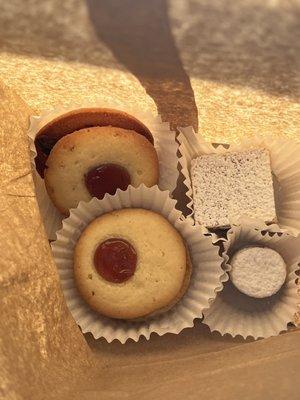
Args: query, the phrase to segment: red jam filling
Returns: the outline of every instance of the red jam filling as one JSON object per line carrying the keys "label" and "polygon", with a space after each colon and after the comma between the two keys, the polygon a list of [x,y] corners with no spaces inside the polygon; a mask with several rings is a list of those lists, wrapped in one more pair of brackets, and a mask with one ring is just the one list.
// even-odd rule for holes
{"label": "red jam filling", "polygon": [[113,238],[105,241],[98,246],[94,255],[94,266],[101,277],[110,282],[115,283],[121,283],[129,279],[135,273],[137,262],[137,255],[135,250],[131,244],[124,240],[119,238]]}
{"label": "red jam filling", "polygon": [[85,176],[85,184],[91,196],[96,197],[100,199],[104,197],[107,192],[112,195],[115,194],[117,189],[126,190],[128,186],[131,182],[130,176],[126,169],[122,167],[115,164],[104,164],[94,168],[88,172]]}

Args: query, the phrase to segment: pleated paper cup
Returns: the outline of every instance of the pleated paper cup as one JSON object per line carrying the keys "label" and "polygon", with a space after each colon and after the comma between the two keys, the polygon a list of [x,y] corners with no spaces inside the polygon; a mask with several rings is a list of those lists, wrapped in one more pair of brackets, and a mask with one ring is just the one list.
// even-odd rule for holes
{"label": "pleated paper cup", "polygon": [[255,339],[268,337],[278,335],[279,333],[287,330],[287,324],[294,322],[294,317],[299,309],[298,306],[300,302],[299,298],[297,280],[297,273],[300,269],[300,236],[296,237],[280,230],[278,226],[273,225],[271,231],[265,226],[263,230],[244,224],[240,224],[232,227],[228,232],[227,237],[227,241],[223,243],[224,248],[225,270],[230,271],[230,259],[235,252],[244,247],[249,246],[258,246],[268,247],[278,252],[283,258],[287,266],[287,274],[285,282],[281,289],[274,295],[268,298],[258,299],[250,297],[238,291],[231,282],[230,279],[224,286],[223,291],[219,293],[216,299],[212,304],[210,308],[204,312],[204,318],[203,322],[208,325],[211,331],[217,331],[222,335],[229,334],[234,337],[239,335],[245,338],[250,337]]}
{"label": "pleated paper cup", "polygon": [[[179,161],[184,178],[184,183],[186,187],[186,193],[189,200],[188,206],[190,210],[190,216],[192,216],[194,208],[192,185],[190,175],[191,160],[198,156],[208,154],[223,154],[228,152],[243,151],[253,149],[264,148],[270,152],[271,168],[273,176],[275,203],[277,218],[277,223],[281,230],[296,235],[300,233],[300,143],[294,141],[286,138],[276,138],[269,136],[258,136],[245,137],[239,142],[226,145],[214,145],[204,140],[200,135],[196,135],[192,127],[180,129],[179,137],[178,135],[180,156]],[[238,222],[235,220],[231,220],[231,225]]]}
{"label": "pleated paper cup", "polygon": [[[101,200],[94,198],[89,202],[80,202],[77,208],[70,211],[70,216],[63,220],[63,227],[57,234],[57,240],[51,244],[54,258],[59,271],[62,288],[69,308],[74,318],[84,333],[89,332],[97,339],[103,337],[109,342],[116,339],[123,343],[130,339],[137,341],[142,335],[148,340],[153,332],[162,335],[169,333],[177,334],[185,328],[193,327],[195,318],[201,318],[205,309],[209,306],[223,286],[223,282],[228,278],[222,267],[223,258],[219,254],[219,248],[213,245],[210,236],[204,235],[199,227],[194,226],[188,221],[182,221],[180,212],[175,209],[176,201],[170,198],[168,191],[160,191],[157,186],[149,188],[142,185],[138,188],[129,187],[126,191],[117,190],[115,196],[107,195]],[[102,316],[91,309],[80,296],[75,284],[73,269],[73,254],[75,245],[86,226],[96,218],[105,213],[124,208],[142,208],[154,211],[161,214],[179,231],[186,243],[191,257],[193,269],[190,284],[183,298],[170,310],[162,314],[144,321],[136,322],[112,319]]]}
{"label": "pleated paper cup", "polygon": [[178,162],[177,155],[178,145],[175,138],[175,132],[170,129],[169,123],[163,122],[159,115],[154,115],[148,110],[142,110],[117,101],[104,103],[100,101],[98,102],[88,102],[84,104],[78,104],[74,103],[70,105],[62,107],[58,107],[52,110],[44,112],[39,116],[32,116],[30,120],[30,125],[28,133],[30,148],[31,160],[33,168],[34,178],[37,199],[47,235],[49,240],[54,240],[56,231],[60,229],[63,216],[54,206],[45,188],[44,181],[36,171],[34,159],[37,155],[34,143],[35,138],[40,129],[52,120],[72,110],[88,108],[113,108],[127,113],[135,117],[148,127],[152,134],[154,139],[154,145],[158,155],[159,165],[159,181],[158,185],[161,190],[169,190],[171,194],[176,187],[178,176]]}

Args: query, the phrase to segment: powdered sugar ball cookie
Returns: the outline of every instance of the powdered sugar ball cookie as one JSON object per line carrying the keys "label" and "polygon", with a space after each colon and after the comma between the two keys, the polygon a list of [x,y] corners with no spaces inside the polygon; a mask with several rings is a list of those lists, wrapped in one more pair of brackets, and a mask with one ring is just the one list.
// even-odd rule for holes
{"label": "powdered sugar ball cookie", "polygon": [[279,291],[286,279],[286,265],[281,255],[271,248],[263,247],[248,247],[241,249],[234,254],[230,262],[232,269],[230,272],[231,281],[239,291],[249,296],[257,298],[265,298],[273,295]]}

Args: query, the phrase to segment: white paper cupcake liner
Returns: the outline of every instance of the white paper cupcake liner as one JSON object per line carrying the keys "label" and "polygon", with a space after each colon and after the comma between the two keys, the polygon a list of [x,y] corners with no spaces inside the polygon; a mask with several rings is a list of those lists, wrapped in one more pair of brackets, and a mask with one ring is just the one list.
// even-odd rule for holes
{"label": "white paper cupcake liner", "polygon": [[[74,318],[84,333],[91,332],[95,339],[103,337],[109,342],[116,339],[123,343],[130,339],[137,341],[142,336],[149,340],[151,333],[155,332],[159,335],[170,333],[177,334],[185,328],[193,327],[195,318],[202,318],[203,310],[209,307],[210,303],[215,299],[216,293],[222,289],[224,281],[228,279],[222,268],[223,259],[219,254],[219,248],[213,245],[210,236],[204,235],[199,227],[193,226],[190,222],[180,220],[181,213],[175,209],[176,201],[170,198],[168,191],[160,191],[157,186],[149,188],[142,185],[138,188],[129,187],[126,191],[117,190],[115,196],[107,195],[101,200],[94,198],[89,202],[80,202],[77,208],[70,211],[70,216],[63,221],[63,227],[57,234],[57,240],[51,244],[54,258],[59,271],[63,291],[69,308]],[[104,213],[123,208],[144,208],[160,213],[178,230],[186,242],[192,260],[193,268],[190,285],[184,297],[170,310],[165,313],[142,322],[134,322],[110,319],[95,312],[82,300],[76,288],[73,273],[73,253],[74,247],[84,228],[94,219]]]}
{"label": "white paper cupcake liner", "polygon": [[287,265],[287,275],[285,283],[278,293],[268,298],[262,299],[257,299],[249,297],[243,294],[236,289],[230,280],[224,285],[223,291],[219,293],[216,299],[212,304],[210,308],[204,312],[204,318],[203,322],[208,325],[211,331],[217,331],[222,335],[229,334],[234,337],[239,335],[244,338],[251,337],[255,339],[268,337],[277,335],[281,332],[287,330],[288,323],[293,322],[300,302],[297,283],[297,273],[300,269],[300,236],[296,237],[281,231],[277,225],[277,234],[275,225],[272,226],[272,232],[265,226],[265,231],[243,224],[232,227],[228,232],[227,237],[227,241],[223,243],[224,248],[225,268],[228,272],[231,268],[229,264],[230,258],[237,250],[245,246],[254,245],[269,247],[280,253]]}
{"label": "white paper cupcake liner", "polygon": [[[277,222],[282,230],[296,235],[300,233],[300,144],[292,140],[284,138],[280,138],[256,136],[248,138],[246,137],[239,142],[224,146],[224,145],[215,146],[210,143],[205,141],[200,135],[196,135],[192,127],[181,128],[178,138],[180,155],[179,162],[184,178],[184,183],[186,187],[186,194],[189,200],[188,207],[190,210],[190,216],[193,216],[193,195],[190,174],[190,164],[192,159],[200,155],[215,153],[219,154],[236,151],[241,151],[258,148],[265,148],[270,152],[271,167],[274,178],[274,192],[277,218]],[[232,223],[238,223],[233,220]]]}
{"label": "white paper cupcake liner", "polygon": [[126,112],[135,117],[146,125],[153,135],[154,141],[154,145],[158,155],[159,165],[159,181],[158,185],[161,190],[169,190],[171,194],[176,187],[178,176],[178,160],[177,155],[178,145],[175,138],[175,132],[170,129],[169,123],[162,121],[159,115],[155,116],[149,111],[136,108],[117,101],[104,103],[100,102],[89,102],[78,104],[74,103],[63,107],[58,107],[50,111],[46,111],[39,116],[32,116],[30,120],[30,126],[28,132],[30,147],[31,160],[33,167],[37,199],[48,239],[54,240],[56,231],[60,229],[63,216],[53,205],[47,193],[43,179],[41,179],[35,168],[34,159],[36,155],[34,140],[40,129],[55,118],[72,110],[84,108],[111,108]]}

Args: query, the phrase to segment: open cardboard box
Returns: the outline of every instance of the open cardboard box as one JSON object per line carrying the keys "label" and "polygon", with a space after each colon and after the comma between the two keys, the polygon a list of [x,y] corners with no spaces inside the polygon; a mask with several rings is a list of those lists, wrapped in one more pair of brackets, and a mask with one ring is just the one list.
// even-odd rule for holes
{"label": "open cardboard box", "polygon": [[[135,3],[134,11],[136,15],[122,32],[124,14],[128,8],[128,2],[118,2],[117,9],[112,6],[113,19],[101,18],[110,6],[102,1],[100,13],[91,13],[93,19],[101,21],[93,33],[85,4],[71,0],[62,5],[61,1],[45,2],[31,1],[31,10],[24,1],[3,2],[4,11],[0,12],[2,48],[0,70],[8,86],[0,84],[0,251],[0,398],[5,400],[78,399],[83,400],[104,399],[223,399],[300,399],[300,329],[293,328],[280,336],[254,342],[209,333],[209,328],[197,321],[194,328],[185,330],[179,335],[151,336],[150,341],[128,342],[124,345],[117,342],[109,344],[102,340],[95,341],[90,335],[83,336],[66,307],[56,270],[40,216],[34,192],[26,133],[29,116],[73,98],[98,97],[100,87],[103,99],[113,96],[124,98],[133,96],[135,102],[150,102],[136,78],[124,71],[108,50],[108,45],[127,68],[133,71],[147,91],[155,100],[159,111],[178,126],[185,120],[197,124],[197,104],[202,128],[207,138],[222,142],[225,130],[232,139],[244,132],[255,133],[258,126],[261,133],[286,134],[296,138],[299,127],[299,107],[294,100],[297,95],[295,83],[287,71],[287,62],[291,68],[291,52],[284,52],[295,43],[296,14],[291,2],[286,6],[249,0],[242,2],[197,1],[193,2],[168,2],[169,11],[163,1],[139,2]],[[123,50],[117,46],[131,25],[134,40],[129,42],[133,48]],[[174,35],[191,84],[182,67],[177,68],[178,58],[170,31]],[[160,48],[148,46],[154,33],[159,35]],[[151,18],[151,30],[145,29],[147,18]],[[133,57],[146,49],[147,57]],[[75,26],[83,35],[79,36],[72,30]],[[107,46],[98,41],[97,35],[102,37]],[[184,30],[178,22],[185,19]],[[3,24],[2,18],[8,18],[9,24]],[[115,35],[107,35],[109,26]],[[164,73],[163,65],[168,65],[168,73]],[[87,1],[88,8],[97,2]],[[249,85],[249,64],[252,80]],[[63,17],[62,6],[67,17]]]}
{"label": "open cardboard box", "polygon": [[211,334],[206,326],[197,321],[193,329],[187,329],[178,335],[168,334],[162,337],[152,335],[150,341],[142,339],[137,343],[130,341],[123,345],[118,342],[108,343],[104,340],[94,340],[90,334],[83,336],[67,310],[59,284],[58,276],[44,231],[35,197],[30,164],[26,131],[31,110],[20,98],[7,88],[2,85],[0,122],[1,144],[1,287],[1,375],[0,393],[2,399],[119,399],[123,398],[138,399],[164,398],[169,399],[193,398],[228,399],[238,398],[253,399],[299,399],[300,331],[294,328],[282,335],[257,342]]}

